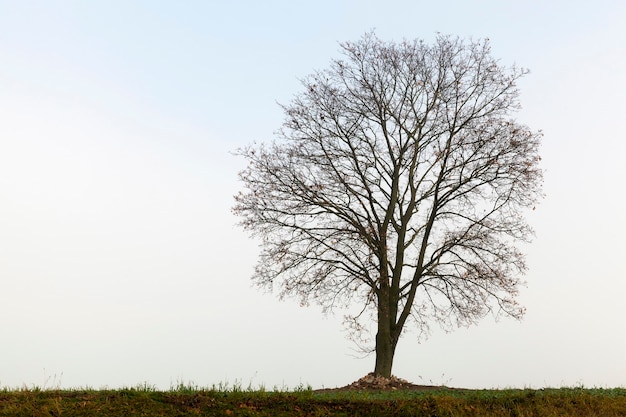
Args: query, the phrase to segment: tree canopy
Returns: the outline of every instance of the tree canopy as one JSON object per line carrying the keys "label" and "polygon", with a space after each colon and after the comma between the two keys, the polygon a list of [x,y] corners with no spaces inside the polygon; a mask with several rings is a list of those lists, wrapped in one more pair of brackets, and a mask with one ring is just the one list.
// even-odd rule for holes
{"label": "tree canopy", "polygon": [[245,189],[236,195],[234,209],[244,228],[260,239],[261,253],[252,279],[262,287],[278,288],[282,297],[298,297],[302,303],[317,302],[326,310],[341,306],[362,306],[360,313],[349,316],[349,326],[358,334],[367,319],[377,320],[375,374],[390,377],[396,344],[410,319],[422,331],[433,321],[446,327],[472,324],[492,311],[521,319],[524,309],[515,301],[526,265],[517,244],[529,240],[533,232],[524,219],[524,211],[534,208],[541,195],[542,176],[539,152],[541,133],[515,121],[512,116],[520,107],[517,80],[528,72],[515,66],[505,66],[491,56],[488,40],[468,40],[440,35],[431,45],[423,41],[383,42],[370,32],[357,41],[341,43],[342,57],[302,80],[303,90],[283,107],[285,120],[273,143],[254,144],[237,151],[249,164],[239,175]]}

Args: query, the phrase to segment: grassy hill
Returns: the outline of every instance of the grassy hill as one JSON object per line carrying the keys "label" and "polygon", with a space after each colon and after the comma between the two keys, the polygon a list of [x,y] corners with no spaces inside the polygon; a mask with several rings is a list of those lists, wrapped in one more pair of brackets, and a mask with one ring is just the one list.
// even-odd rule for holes
{"label": "grassy hill", "polygon": [[43,390],[35,388],[14,390],[6,389],[0,391],[0,416],[58,417],[83,416],[115,417],[152,416],[361,416],[562,416],[626,416],[626,389],[595,389],[573,388],[530,390],[458,390],[442,388],[433,390],[353,391],[314,391],[310,389],[300,388],[293,391],[277,391],[229,389],[201,389],[182,386],[166,391],[160,391],[145,385],[134,388],[115,390]]}

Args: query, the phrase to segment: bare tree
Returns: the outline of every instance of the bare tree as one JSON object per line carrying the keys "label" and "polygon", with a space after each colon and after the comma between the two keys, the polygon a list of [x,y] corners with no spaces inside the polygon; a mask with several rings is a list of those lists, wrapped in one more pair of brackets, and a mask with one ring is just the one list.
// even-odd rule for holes
{"label": "bare tree", "polygon": [[491,56],[488,40],[469,41],[440,35],[432,45],[418,40],[387,44],[369,32],[358,41],[341,44],[343,58],[331,61],[330,67],[303,79],[304,90],[283,108],[287,119],[271,145],[253,145],[237,151],[249,164],[239,175],[246,189],[235,196],[234,212],[242,218],[241,225],[261,240],[261,253],[253,278],[261,287],[279,286],[281,297],[296,296],[305,304],[314,300],[326,310],[359,302],[364,310],[349,317],[355,330],[362,330],[363,312],[369,311],[377,323],[375,375],[390,377],[395,349],[409,318],[423,331],[431,320],[446,326],[472,324],[491,311],[520,319],[525,311],[515,300],[526,265],[516,243],[528,240],[533,233],[521,215],[541,197],[542,171],[538,168],[540,135],[510,118],[519,107],[517,81],[527,71],[502,65]]}

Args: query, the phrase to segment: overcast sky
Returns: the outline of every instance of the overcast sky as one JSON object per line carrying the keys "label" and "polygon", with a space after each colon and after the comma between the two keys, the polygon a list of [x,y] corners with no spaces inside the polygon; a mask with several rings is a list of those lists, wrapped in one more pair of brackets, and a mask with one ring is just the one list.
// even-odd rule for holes
{"label": "overcast sky", "polygon": [[412,382],[474,388],[572,386],[626,387],[626,263],[624,259],[626,158],[626,4],[620,0],[538,1],[470,0],[448,1],[219,1],[0,1],[0,386],[122,387],[145,382],[164,389],[181,382],[208,386],[222,382],[284,387],[309,384],[315,388],[347,385],[374,369],[374,355],[361,359],[341,327],[342,315],[324,317],[318,307],[301,308],[295,300],[281,301],[252,287],[250,277],[258,252],[256,243],[236,226],[237,220],[230,212],[243,161],[228,152],[253,141],[269,141],[284,118],[277,103],[286,103],[301,87],[298,80],[338,56],[338,42],[356,40],[372,28],[382,40],[433,39],[439,33],[491,39],[493,54],[505,64],[517,64],[532,70],[520,83],[522,108],[516,119],[545,133],[542,149],[546,198],[528,218],[537,233],[533,243],[524,247],[530,268],[519,301],[528,308],[524,321],[484,319],[479,325],[446,333],[434,327],[429,339],[418,342],[417,332],[406,332],[398,347],[393,373]]}

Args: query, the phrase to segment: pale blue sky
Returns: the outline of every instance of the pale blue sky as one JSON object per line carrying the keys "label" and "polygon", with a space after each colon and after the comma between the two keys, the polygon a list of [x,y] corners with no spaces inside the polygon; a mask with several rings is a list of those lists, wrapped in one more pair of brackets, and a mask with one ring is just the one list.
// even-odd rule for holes
{"label": "pale blue sky", "polygon": [[486,318],[481,325],[447,334],[434,328],[430,338],[418,344],[415,332],[408,332],[400,342],[393,373],[410,381],[477,388],[574,385],[626,387],[626,333],[624,329],[626,281],[624,258],[626,155],[626,30],[626,6],[620,1],[386,1],[255,2],[78,1],[40,2],[0,0],[0,315],[2,322],[0,349],[0,386],[43,385],[54,379],[64,387],[117,387],[146,381],[163,389],[182,381],[208,385],[227,381],[292,387],[301,383],[328,387],[349,384],[373,369],[373,356],[357,360],[341,326],[341,316],[323,317],[317,307],[302,308],[294,301],[279,302],[274,296],[255,291],[249,280],[257,255],[256,243],[236,227],[230,208],[239,186],[236,175],[244,163],[228,152],[252,141],[270,140],[283,119],[279,106],[300,90],[299,80],[338,55],[338,42],[356,39],[373,27],[382,39],[433,38],[437,32],[491,39],[495,57],[532,69],[521,83],[523,108],[517,119],[545,132],[543,148],[546,200],[528,217],[538,236],[527,248],[529,270],[520,300],[529,310],[523,322]]}

